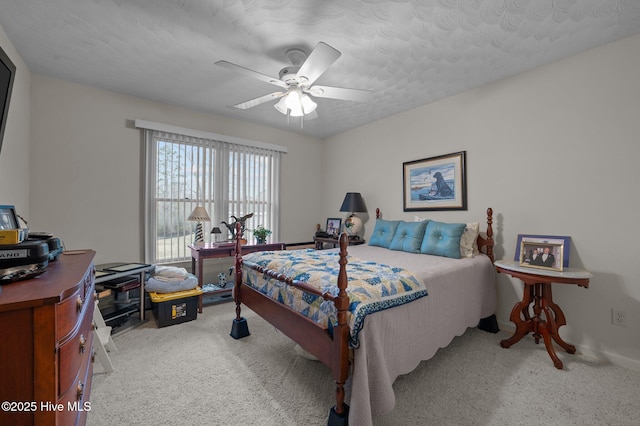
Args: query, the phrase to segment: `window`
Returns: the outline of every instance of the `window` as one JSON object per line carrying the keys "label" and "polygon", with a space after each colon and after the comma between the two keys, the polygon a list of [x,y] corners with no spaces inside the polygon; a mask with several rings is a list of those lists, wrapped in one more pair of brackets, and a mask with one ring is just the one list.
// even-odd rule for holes
{"label": "window", "polygon": [[[223,222],[232,223],[232,216],[239,218],[253,212],[254,215],[246,221],[245,239],[252,240],[251,230],[260,225],[272,230],[274,239],[278,238],[279,176],[281,150],[243,144],[151,129],[145,130],[146,160],[146,180],[145,261],[152,263],[169,263],[190,259],[190,251],[187,246],[195,241],[195,223],[186,220],[197,206],[204,206],[212,221],[203,223],[205,241],[209,242],[214,237],[210,232],[213,227],[221,228],[220,241],[229,238],[230,234]],[[188,129],[175,128],[188,134]],[[203,134],[207,136],[224,137],[213,134]],[[267,145],[255,143],[251,145]]]}

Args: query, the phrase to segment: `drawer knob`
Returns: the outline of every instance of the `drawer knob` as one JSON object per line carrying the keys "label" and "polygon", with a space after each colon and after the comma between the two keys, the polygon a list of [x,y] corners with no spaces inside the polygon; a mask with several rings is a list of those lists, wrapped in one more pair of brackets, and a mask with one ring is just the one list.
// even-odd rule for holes
{"label": "drawer knob", "polygon": [[77,309],[79,313],[82,310],[83,304],[84,303],[81,296],[78,296],[77,301]]}
{"label": "drawer knob", "polygon": [[81,400],[83,395],[84,389],[84,384],[81,382],[79,382],[77,388],[77,399],[80,400]]}
{"label": "drawer knob", "polygon": [[80,335],[80,352],[83,353],[85,352],[86,342],[87,340],[84,335]]}

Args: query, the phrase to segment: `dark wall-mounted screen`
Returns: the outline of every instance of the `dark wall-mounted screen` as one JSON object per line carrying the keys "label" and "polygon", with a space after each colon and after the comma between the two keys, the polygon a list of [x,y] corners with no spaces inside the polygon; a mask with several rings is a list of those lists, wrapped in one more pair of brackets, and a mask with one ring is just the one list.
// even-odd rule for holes
{"label": "dark wall-mounted screen", "polygon": [[10,100],[12,91],[13,82],[15,78],[16,67],[11,61],[2,48],[0,46],[0,151],[1,153],[8,113]]}

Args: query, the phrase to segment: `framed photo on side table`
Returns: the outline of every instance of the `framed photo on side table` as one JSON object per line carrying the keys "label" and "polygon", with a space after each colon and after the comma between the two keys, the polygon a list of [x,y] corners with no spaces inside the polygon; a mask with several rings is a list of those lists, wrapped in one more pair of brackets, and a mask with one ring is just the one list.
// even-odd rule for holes
{"label": "framed photo on side table", "polygon": [[341,231],[341,225],[342,219],[340,218],[329,218],[327,219],[326,228],[326,233],[330,235],[328,236],[334,237],[339,235]]}
{"label": "framed photo on side table", "polygon": [[521,266],[558,271],[562,271],[564,266],[564,256],[565,248],[563,239],[523,237],[520,240],[519,256],[518,261]]}
{"label": "framed photo on side table", "polygon": [[562,242],[563,246],[562,261],[562,267],[565,268],[569,267],[569,257],[571,241],[571,236],[540,235],[534,234],[518,234],[517,240],[516,249],[514,260],[519,262],[521,259],[521,245],[523,239],[531,240],[530,239],[545,241],[551,241],[552,239],[556,243]]}
{"label": "framed photo on side table", "polygon": [[403,211],[455,210],[467,210],[466,175],[466,151],[460,152],[403,163]]}

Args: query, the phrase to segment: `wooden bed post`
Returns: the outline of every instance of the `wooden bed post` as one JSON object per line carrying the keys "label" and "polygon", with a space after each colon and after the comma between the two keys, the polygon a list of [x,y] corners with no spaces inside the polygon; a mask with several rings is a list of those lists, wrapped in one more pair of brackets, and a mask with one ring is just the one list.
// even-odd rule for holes
{"label": "wooden bed post", "polygon": [[234,301],[236,304],[236,317],[233,321],[232,328],[230,335],[235,339],[239,339],[250,335],[247,322],[245,318],[241,317],[241,303],[242,301],[241,296],[242,274],[242,255],[241,250],[242,228],[240,222],[236,222],[235,268],[234,294]]}
{"label": "wooden bed post", "polygon": [[338,325],[333,327],[332,371],[336,385],[336,405],[330,411],[328,422],[328,426],[346,426],[348,422],[349,406],[344,402],[345,394],[344,385],[348,377],[349,365],[349,337],[350,331],[347,322],[347,313],[349,306],[349,299],[346,289],[348,284],[346,271],[347,259],[348,235],[343,232],[340,236],[340,256],[339,263],[340,267],[337,281],[338,291],[338,295],[334,302],[337,310],[337,315]]}
{"label": "wooden bed post", "polygon": [[487,255],[493,263],[495,261],[493,251],[493,246],[494,242],[493,240],[492,217],[493,212],[492,208],[487,208],[487,240],[489,243],[487,246]]}
{"label": "wooden bed post", "polygon": [[[494,240],[493,239],[492,218],[493,212],[492,208],[487,208],[487,229],[486,234],[487,236],[484,242],[486,250],[486,254],[490,259],[492,263],[495,261],[493,251]],[[498,326],[497,319],[496,315],[494,314],[487,317],[481,319],[477,327],[482,330],[488,332],[493,333],[497,333],[500,331]]]}

